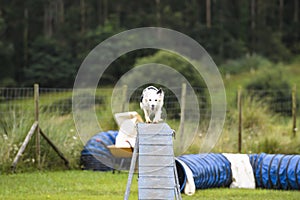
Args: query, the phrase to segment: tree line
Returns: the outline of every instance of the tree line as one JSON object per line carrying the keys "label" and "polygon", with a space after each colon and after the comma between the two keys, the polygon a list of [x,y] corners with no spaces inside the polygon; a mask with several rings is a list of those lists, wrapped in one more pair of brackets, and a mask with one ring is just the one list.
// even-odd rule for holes
{"label": "tree line", "polygon": [[[169,28],[183,33],[191,37],[200,43],[212,57],[217,64],[222,63],[229,59],[235,59],[247,55],[258,54],[274,61],[289,61],[299,54],[300,50],[299,31],[299,0],[165,0],[153,0],[145,1],[133,0],[127,1],[117,0],[111,1],[105,0],[0,0],[0,87],[17,86],[27,86],[37,82],[46,87],[72,87],[76,73],[81,63],[90,50],[106,38],[122,31],[138,27],[153,26]],[[138,58],[153,54],[155,50],[146,50],[130,52],[116,60],[108,70],[105,77],[107,84],[112,84],[125,72],[130,69]]]}

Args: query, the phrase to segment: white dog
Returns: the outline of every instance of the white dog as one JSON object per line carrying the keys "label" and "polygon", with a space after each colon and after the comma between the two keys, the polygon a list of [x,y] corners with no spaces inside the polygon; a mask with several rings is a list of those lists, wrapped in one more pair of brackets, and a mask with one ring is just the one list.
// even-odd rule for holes
{"label": "white dog", "polygon": [[141,108],[144,112],[145,116],[145,120],[147,123],[151,123],[152,121],[149,117],[153,118],[153,123],[157,123],[160,121],[162,121],[161,116],[162,109],[163,105],[164,97],[164,91],[163,93],[162,89],[157,89],[157,88],[153,86],[149,86],[143,90],[140,101],[140,106]]}

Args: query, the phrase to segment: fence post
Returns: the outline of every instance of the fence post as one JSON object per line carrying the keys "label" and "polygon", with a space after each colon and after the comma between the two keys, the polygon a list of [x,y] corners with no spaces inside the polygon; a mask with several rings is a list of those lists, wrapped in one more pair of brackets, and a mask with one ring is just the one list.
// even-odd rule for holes
{"label": "fence post", "polygon": [[292,118],[293,128],[292,126],[293,137],[297,136],[296,135],[297,128],[296,121],[296,114],[297,116],[296,107],[297,102],[296,99],[296,85],[294,85],[292,91]]}
{"label": "fence post", "polygon": [[11,166],[12,171],[15,172],[16,166],[20,157],[22,156],[24,151],[25,151],[25,149],[29,142],[32,136],[35,132],[37,127],[38,127],[38,123],[36,120],[31,127],[28,133],[25,138],[25,139],[15,157]]}
{"label": "fence post", "polygon": [[123,85],[122,94],[122,106],[121,111],[124,112],[125,110],[126,105],[127,95],[128,86],[127,85]]}
{"label": "fence post", "polygon": [[238,113],[238,153],[241,153],[242,147],[242,98],[241,100],[242,96],[242,90],[241,85],[238,89],[237,97]]}
{"label": "fence post", "polygon": [[35,120],[38,124],[36,132],[36,155],[37,163],[39,170],[41,167],[40,158],[41,156],[40,145],[39,122],[39,86],[38,84],[34,84],[34,97],[35,113]]}
{"label": "fence post", "polygon": [[64,160],[67,167],[69,170],[69,162],[63,155],[50,139],[43,133],[40,127],[39,122],[39,86],[38,84],[34,84],[34,115],[35,121],[31,127],[17,154],[15,157],[11,167],[14,173],[15,172],[16,166],[19,159],[22,156],[25,149],[34,133],[36,133],[36,141],[35,139],[36,145],[36,156],[38,168],[41,169],[41,157],[40,140],[40,136],[42,136],[60,157]]}
{"label": "fence post", "polygon": [[181,109],[180,120],[179,133],[180,137],[180,141],[182,141],[182,147],[184,146],[183,141],[184,141],[183,137],[184,133],[184,126],[185,116],[185,112],[186,96],[186,83],[182,83],[181,100],[180,105],[181,103]]}

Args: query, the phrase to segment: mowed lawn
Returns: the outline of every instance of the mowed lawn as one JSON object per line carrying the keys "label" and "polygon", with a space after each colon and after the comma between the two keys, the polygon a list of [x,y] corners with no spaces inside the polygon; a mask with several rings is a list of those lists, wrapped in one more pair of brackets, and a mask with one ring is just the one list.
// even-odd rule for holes
{"label": "mowed lawn", "polygon": [[[44,172],[24,173],[11,174],[7,175],[3,174],[0,175],[0,199],[40,199],[77,200],[98,200],[102,199],[108,200],[123,199],[127,181],[128,174],[124,172],[120,173],[112,174],[112,172],[99,172],[72,170],[74,171],[58,171],[54,172],[48,171]],[[269,190],[257,189],[253,190],[241,189],[215,188],[217,189],[198,190],[194,196],[187,196],[182,193],[182,198],[187,200],[198,199],[210,199],[223,200],[234,199],[273,200],[283,200],[300,199],[300,191],[289,191]],[[138,199],[137,184],[137,177],[135,175],[131,189],[130,199]]]}

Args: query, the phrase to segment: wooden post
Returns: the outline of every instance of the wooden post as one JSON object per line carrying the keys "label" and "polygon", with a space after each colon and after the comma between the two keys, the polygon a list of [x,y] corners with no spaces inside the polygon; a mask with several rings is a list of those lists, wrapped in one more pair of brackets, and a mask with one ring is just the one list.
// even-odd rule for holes
{"label": "wooden post", "polygon": [[292,126],[293,137],[297,136],[296,135],[297,128],[296,121],[296,117],[297,113],[296,110],[297,112],[296,107],[297,102],[296,99],[296,86],[295,84],[292,90],[292,118],[293,128]]}
{"label": "wooden post", "polygon": [[242,98],[241,100],[242,91],[241,87],[239,87],[237,97],[238,113],[238,153],[241,153],[242,147]]}
{"label": "wooden post", "polygon": [[41,135],[48,143],[58,155],[64,162],[66,167],[68,168],[66,169],[70,169],[69,165],[69,161],[67,160],[63,154],[50,139],[42,130],[43,129],[39,129],[40,132],[39,132]]}
{"label": "wooden post", "polygon": [[24,151],[32,136],[36,130],[37,126],[38,128],[38,123],[36,120],[33,125],[31,127],[26,137],[15,158],[14,159],[13,163],[12,163],[11,167],[14,173],[18,160],[19,160],[19,159],[22,155]]}
{"label": "wooden post", "polygon": [[36,132],[37,132],[36,137],[36,157],[37,163],[39,170],[41,167],[40,159],[41,155],[40,146],[40,141],[39,120],[39,86],[38,84],[34,84],[34,97],[35,113],[35,120],[38,124]]}
{"label": "wooden post", "polygon": [[126,102],[127,98],[127,94],[128,86],[127,85],[123,85],[122,96],[122,109],[121,107],[122,112],[125,112]]}
{"label": "wooden post", "polygon": [[[179,131],[180,141],[184,141],[183,137],[184,133],[184,128],[185,116],[185,112],[186,96],[186,83],[182,83],[181,101],[181,107],[180,122]],[[181,142],[183,148],[184,145],[184,144],[185,143]]]}
{"label": "wooden post", "polygon": [[38,165],[38,168],[41,169],[40,156],[41,158],[40,143],[40,135],[43,136],[43,137],[54,150],[62,160],[64,160],[66,166],[69,170],[69,162],[54,144],[46,135],[47,134],[43,133],[39,126],[39,86],[38,84],[34,84],[34,94],[35,114],[35,121],[32,126],[20,148],[11,166],[11,167],[14,173],[15,172],[16,166],[19,159],[22,155],[25,150],[25,149],[34,133],[36,132],[36,157]]}

